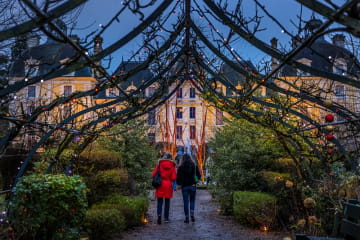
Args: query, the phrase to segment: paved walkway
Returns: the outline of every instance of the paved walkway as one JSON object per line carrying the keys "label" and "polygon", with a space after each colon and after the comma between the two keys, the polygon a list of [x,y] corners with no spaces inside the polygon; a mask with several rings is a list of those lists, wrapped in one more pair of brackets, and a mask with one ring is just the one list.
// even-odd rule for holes
{"label": "paved walkway", "polygon": [[123,240],[221,240],[281,240],[290,234],[282,233],[276,233],[262,232],[246,228],[234,222],[232,218],[220,215],[217,211],[218,207],[211,199],[211,196],[207,190],[197,190],[195,213],[196,222],[184,223],[184,217],[181,191],[175,192],[170,205],[170,222],[159,225],[156,222],[156,201],[151,201],[150,207],[148,213],[148,218],[149,222],[143,227],[140,227],[123,234]]}

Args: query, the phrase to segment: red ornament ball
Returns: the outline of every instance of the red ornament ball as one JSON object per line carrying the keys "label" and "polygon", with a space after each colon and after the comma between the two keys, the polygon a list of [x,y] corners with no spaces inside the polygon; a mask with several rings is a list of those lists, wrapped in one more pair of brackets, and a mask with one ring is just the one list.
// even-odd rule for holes
{"label": "red ornament ball", "polygon": [[328,149],[327,152],[330,156],[333,152],[333,150],[332,149]]}
{"label": "red ornament ball", "polygon": [[334,116],[331,114],[327,114],[325,117],[325,121],[328,122],[333,122],[334,120]]}
{"label": "red ornament ball", "polygon": [[332,141],[334,139],[334,135],[330,134],[329,133],[326,137],[326,138],[328,141]]}

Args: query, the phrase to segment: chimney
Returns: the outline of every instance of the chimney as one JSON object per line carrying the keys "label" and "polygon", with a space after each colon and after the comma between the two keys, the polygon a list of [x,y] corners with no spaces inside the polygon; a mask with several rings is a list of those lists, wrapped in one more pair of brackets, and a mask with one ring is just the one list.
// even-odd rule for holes
{"label": "chimney", "polygon": [[[102,48],[103,38],[99,36],[96,36],[94,39],[94,44],[93,51],[94,55],[97,55],[99,53],[103,50]],[[94,76],[96,77],[100,77],[101,75],[99,71],[97,71],[94,67],[93,72]],[[101,66],[102,64],[100,59],[96,64],[97,66]]]}
{"label": "chimney", "polygon": [[302,41],[301,37],[297,36],[296,36],[292,38],[292,48],[296,48],[300,45]]}
{"label": "chimney", "polygon": [[27,45],[28,49],[38,46],[40,42],[40,36],[35,34],[29,34],[27,37]]}
{"label": "chimney", "polygon": [[339,47],[344,48],[345,46],[345,36],[342,34],[336,34],[332,39],[334,45]]}
{"label": "chimney", "polygon": [[103,38],[99,36],[96,36],[94,39],[94,50],[93,48],[94,55],[96,55],[103,50],[102,49]]}
{"label": "chimney", "polygon": [[[271,45],[272,48],[276,50],[277,50],[278,39],[274,38],[273,37],[270,41]],[[272,57],[271,62],[271,69],[273,70],[277,67],[278,63],[278,60],[276,58]]]}

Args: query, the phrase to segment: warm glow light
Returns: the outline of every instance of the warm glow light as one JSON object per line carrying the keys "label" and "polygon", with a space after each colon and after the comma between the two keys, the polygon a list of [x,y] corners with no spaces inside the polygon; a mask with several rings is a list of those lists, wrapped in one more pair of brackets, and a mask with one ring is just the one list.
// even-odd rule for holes
{"label": "warm glow light", "polygon": [[260,229],[262,231],[268,231],[270,229],[266,226],[261,226]]}

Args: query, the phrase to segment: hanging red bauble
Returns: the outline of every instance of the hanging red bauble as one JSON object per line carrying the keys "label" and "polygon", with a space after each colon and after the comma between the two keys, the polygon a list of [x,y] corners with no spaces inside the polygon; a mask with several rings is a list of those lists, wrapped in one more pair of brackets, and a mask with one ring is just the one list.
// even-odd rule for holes
{"label": "hanging red bauble", "polygon": [[330,156],[333,152],[333,150],[332,149],[328,149],[327,152]]}
{"label": "hanging red bauble", "polygon": [[332,141],[334,139],[334,135],[330,134],[329,133],[326,137],[326,138],[328,141]]}
{"label": "hanging red bauble", "polygon": [[334,120],[334,116],[331,114],[327,114],[325,117],[325,121],[328,122],[333,122]]}

